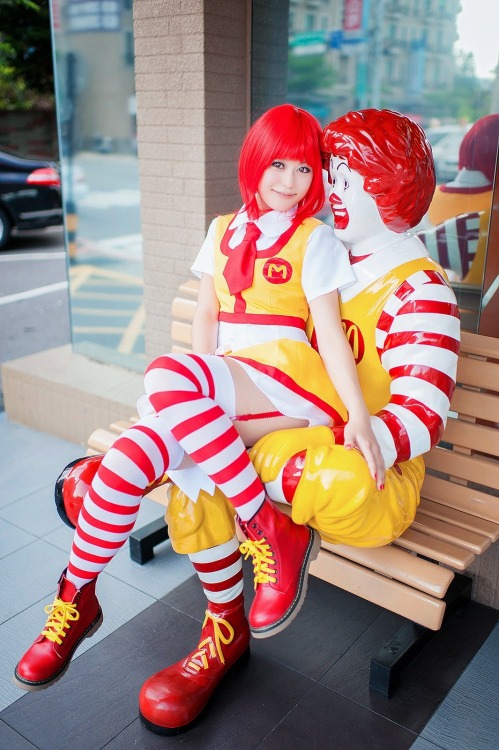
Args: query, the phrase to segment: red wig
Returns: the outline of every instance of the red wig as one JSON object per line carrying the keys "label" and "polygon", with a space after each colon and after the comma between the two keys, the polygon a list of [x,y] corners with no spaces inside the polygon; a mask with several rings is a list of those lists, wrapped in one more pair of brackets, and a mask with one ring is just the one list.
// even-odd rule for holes
{"label": "red wig", "polygon": [[499,114],[491,114],[477,120],[463,138],[459,151],[459,169],[465,168],[469,170],[479,170],[484,174],[490,183],[493,183],[499,136]]}
{"label": "red wig", "polygon": [[255,220],[260,213],[256,199],[258,186],[265,170],[277,159],[285,159],[303,162],[309,165],[313,171],[313,179],[307,194],[298,207],[297,218],[304,219],[317,213],[324,206],[325,196],[322,175],[322,165],[321,146],[322,130],[318,121],[309,113],[304,110],[289,104],[283,104],[270,109],[256,120],[248,132],[242,146],[239,161],[239,184],[242,197],[250,218]]}
{"label": "red wig", "polygon": [[432,152],[423,130],[417,123],[398,113],[388,110],[367,109],[348,113],[325,127],[323,135],[324,148],[327,153],[347,159],[349,167],[364,177],[364,189],[374,198],[383,222],[390,229],[396,232],[402,232],[418,224],[427,211],[434,193],[436,182]]}

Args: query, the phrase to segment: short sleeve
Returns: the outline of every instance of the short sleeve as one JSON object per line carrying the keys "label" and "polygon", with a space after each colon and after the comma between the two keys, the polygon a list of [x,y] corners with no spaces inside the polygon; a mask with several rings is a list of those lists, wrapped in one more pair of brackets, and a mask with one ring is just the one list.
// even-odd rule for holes
{"label": "short sleeve", "polygon": [[308,302],[320,296],[342,288],[357,280],[350,264],[348,253],[341,241],[336,237],[332,228],[325,224],[320,224],[310,235],[304,259],[302,275],[302,285]]}
{"label": "short sleeve", "polygon": [[200,278],[203,273],[214,276],[214,249],[216,218],[211,223],[204,241],[192,266],[190,267],[193,274]]}

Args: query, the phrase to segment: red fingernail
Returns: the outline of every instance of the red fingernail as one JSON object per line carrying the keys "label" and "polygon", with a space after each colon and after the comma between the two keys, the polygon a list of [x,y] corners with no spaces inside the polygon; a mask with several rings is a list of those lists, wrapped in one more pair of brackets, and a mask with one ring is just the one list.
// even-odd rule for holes
{"label": "red fingernail", "polygon": [[384,490],[385,486],[383,483],[380,487],[380,490]]}

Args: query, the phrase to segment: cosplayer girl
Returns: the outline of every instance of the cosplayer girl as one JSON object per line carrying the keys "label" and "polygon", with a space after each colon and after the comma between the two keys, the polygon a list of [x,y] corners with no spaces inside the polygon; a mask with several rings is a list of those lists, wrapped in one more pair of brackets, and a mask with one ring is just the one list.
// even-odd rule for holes
{"label": "cosplayer girl", "polygon": [[[80,641],[98,628],[103,617],[95,592],[95,579],[121,547],[134,525],[142,496],[167,473],[195,464],[205,478],[204,490],[221,490],[237,513],[239,525],[247,538],[245,551],[253,556],[257,587],[249,618],[250,629],[258,637],[266,637],[284,629],[297,613],[304,598],[308,569],[320,546],[320,535],[306,525],[297,525],[268,499],[245,448],[275,429],[346,422],[345,442],[361,451],[379,487],[384,483],[384,466],[360,390],[353,357],[341,325],[338,306],[338,289],[354,280],[346,251],[328,227],[312,217],[324,204],[319,124],[310,114],[289,104],[269,110],[251,128],[241,149],[239,179],[244,206],[238,213],[219,217],[213,223],[192,269],[201,277],[197,311],[193,324],[193,354],[164,354],[149,365],[144,378],[149,413],[119,437],[100,463],[80,512],[68,566],[60,578],[58,592],[44,630],[18,664],[14,681],[28,691],[48,686],[62,675]],[[198,714],[222,676],[248,649],[249,633],[244,611],[241,555],[234,532],[228,542],[190,556],[210,599],[199,647],[183,661],[164,671],[162,680],[175,695],[176,713],[173,720],[155,720],[151,701],[140,709],[152,728],[172,729],[188,724]],[[311,346],[305,331],[310,312],[314,319],[320,356]]]}

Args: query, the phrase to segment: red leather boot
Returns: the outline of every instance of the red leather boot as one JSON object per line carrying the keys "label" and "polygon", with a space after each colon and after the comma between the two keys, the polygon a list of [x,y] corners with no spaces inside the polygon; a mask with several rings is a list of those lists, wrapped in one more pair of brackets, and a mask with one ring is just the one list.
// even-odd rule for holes
{"label": "red leather boot", "polygon": [[253,558],[255,595],[248,618],[252,635],[256,638],[265,638],[277,634],[286,628],[298,614],[305,597],[310,563],[317,557],[321,543],[321,538],[317,531],[307,526],[295,524],[290,517],[282,512],[267,498],[254,517],[245,523],[238,518],[239,525],[248,539],[239,546],[242,553]]}
{"label": "red leather boot", "polygon": [[102,612],[95,593],[95,579],[78,590],[65,576],[65,570],[59,580],[58,590],[53,604],[44,609],[49,615],[43,631],[24,655],[16,666],[13,683],[23,690],[34,691],[43,689],[51,685],[63,676],[76,649],[84,639],[93,635],[103,622]]}
{"label": "red leather boot", "polygon": [[157,734],[170,735],[176,734],[189,728],[199,716],[222,679],[230,672],[234,671],[245,662],[249,654],[249,629],[244,610],[243,594],[226,604],[208,603],[198,647],[182,660],[148,678],[142,687],[139,698],[139,709],[141,718],[146,727]]}

